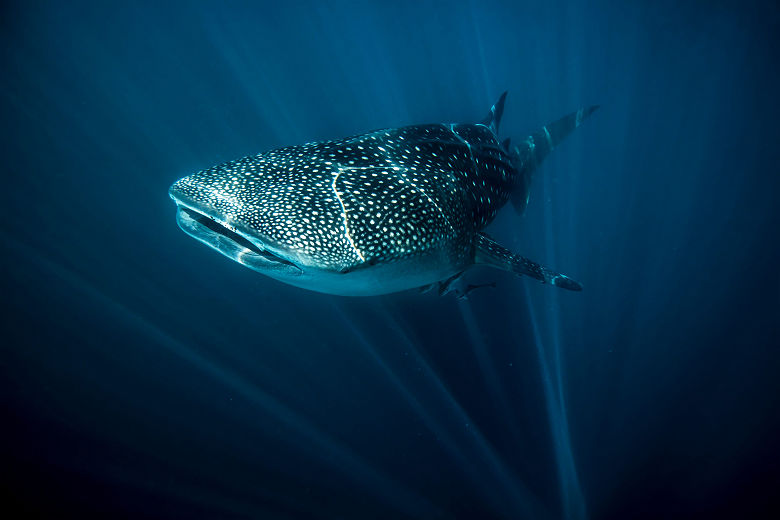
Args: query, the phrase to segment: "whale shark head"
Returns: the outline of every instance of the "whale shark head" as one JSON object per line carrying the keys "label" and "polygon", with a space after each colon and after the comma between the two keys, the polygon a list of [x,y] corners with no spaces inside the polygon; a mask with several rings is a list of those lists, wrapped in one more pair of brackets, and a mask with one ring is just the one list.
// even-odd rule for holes
{"label": "whale shark head", "polygon": [[343,236],[341,219],[336,218],[322,197],[330,187],[317,176],[306,177],[306,165],[290,165],[296,157],[304,156],[301,150],[283,149],[270,154],[252,156],[222,164],[180,179],[169,188],[169,195],[177,205],[177,223],[184,232],[226,256],[254,270],[295,285],[305,284],[304,280],[324,272],[338,272],[350,266],[354,256]]}
{"label": "whale shark head", "polygon": [[289,246],[262,233],[251,224],[258,216],[257,208],[241,202],[236,193],[226,191],[217,183],[205,176],[197,174],[180,179],[169,188],[169,195],[177,204],[177,223],[184,232],[228,257],[256,271],[277,277],[298,277],[302,275],[304,267],[299,256],[290,253]]}

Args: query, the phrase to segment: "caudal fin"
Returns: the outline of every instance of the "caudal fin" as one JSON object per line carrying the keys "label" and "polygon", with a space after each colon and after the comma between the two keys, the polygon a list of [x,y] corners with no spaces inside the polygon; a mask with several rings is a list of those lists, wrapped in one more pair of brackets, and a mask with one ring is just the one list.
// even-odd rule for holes
{"label": "caudal fin", "polygon": [[516,187],[511,197],[511,201],[518,213],[522,213],[527,205],[532,176],[534,172],[548,154],[554,149],[589,116],[598,109],[600,105],[593,105],[569,114],[543,127],[529,136],[512,150],[513,161],[518,172]]}
{"label": "caudal fin", "polygon": [[537,165],[575,129],[590,115],[600,107],[597,104],[586,108],[582,108],[577,111],[572,113],[545,126],[527,138],[524,144],[533,154],[533,159]]}

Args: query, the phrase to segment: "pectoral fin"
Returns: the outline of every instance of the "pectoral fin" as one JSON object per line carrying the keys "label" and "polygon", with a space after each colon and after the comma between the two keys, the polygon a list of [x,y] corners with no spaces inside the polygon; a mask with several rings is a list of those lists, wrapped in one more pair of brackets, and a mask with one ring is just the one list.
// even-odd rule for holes
{"label": "pectoral fin", "polygon": [[475,238],[475,256],[474,263],[486,265],[518,274],[529,276],[542,282],[551,284],[568,290],[581,291],[582,287],[579,283],[564,275],[553,271],[520,255],[513,253],[496,242],[486,235],[479,232]]}

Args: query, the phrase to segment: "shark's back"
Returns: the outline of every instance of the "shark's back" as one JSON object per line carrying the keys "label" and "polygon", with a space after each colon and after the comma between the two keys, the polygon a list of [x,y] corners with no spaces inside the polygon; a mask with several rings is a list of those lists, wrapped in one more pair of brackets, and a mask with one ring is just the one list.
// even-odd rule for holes
{"label": "shark's back", "polygon": [[[227,215],[244,220],[243,224],[277,242],[291,244],[304,258],[341,272],[434,251],[446,255],[462,255],[465,260],[471,235],[489,223],[507,199],[511,165],[508,158],[489,129],[481,125],[453,125],[431,124],[378,130],[338,140],[317,142],[278,149],[218,165],[193,176],[194,183],[201,176],[219,179],[225,190],[213,190],[214,198],[205,202]],[[230,211],[233,205],[243,207],[241,215]],[[218,197],[223,191],[230,191],[233,197]]]}
{"label": "shark's back", "polygon": [[447,254],[467,254],[471,235],[492,220],[498,208],[506,202],[509,191],[501,189],[511,179],[511,163],[494,138],[491,142],[492,131],[481,125],[452,125],[430,124],[375,131],[323,144],[320,158],[334,167],[334,191],[343,205],[350,237],[368,264],[410,256],[440,249]]}

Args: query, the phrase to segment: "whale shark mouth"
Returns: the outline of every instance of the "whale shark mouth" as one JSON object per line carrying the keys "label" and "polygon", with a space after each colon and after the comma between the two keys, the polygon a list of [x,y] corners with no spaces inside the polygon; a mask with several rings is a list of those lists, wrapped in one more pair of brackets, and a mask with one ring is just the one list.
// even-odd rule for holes
{"label": "whale shark mouth", "polygon": [[208,215],[178,203],[177,222],[179,227],[189,235],[234,260],[253,269],[263,272],[269,270],[283,270],[291,274],[301,274],[302,270],[295,264],[262,247],[236,231],[227,227]]}

